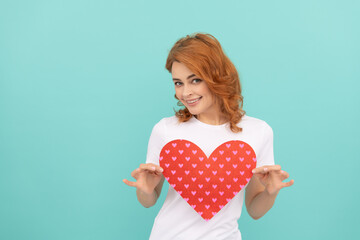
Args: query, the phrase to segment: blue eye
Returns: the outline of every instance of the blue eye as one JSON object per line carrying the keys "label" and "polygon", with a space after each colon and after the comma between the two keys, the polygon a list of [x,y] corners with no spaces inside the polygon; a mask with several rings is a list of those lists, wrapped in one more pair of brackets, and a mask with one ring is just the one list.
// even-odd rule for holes
{"label": "blue eye", "polygon": [[183,83],[179,82],[175,82],[175,84],[174,82],[175,86],[179,86]]}
{"label": "blue eye", "polygon": [[193,79],[193,82],[197,83],[203,81],[200,79]]}

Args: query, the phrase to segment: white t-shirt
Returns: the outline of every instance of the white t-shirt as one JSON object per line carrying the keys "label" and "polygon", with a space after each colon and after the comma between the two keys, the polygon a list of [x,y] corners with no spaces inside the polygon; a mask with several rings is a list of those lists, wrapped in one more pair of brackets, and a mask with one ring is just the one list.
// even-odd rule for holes
{"label": "white t-shirt", "polygon": [[[164,145],[173,140],[178,139],[184,139],[192,142],[201,148],[207,157],[220,145],[227,141],[236,140],[240,140],[250,145],[255,152],[257,161],[256,167],[267,165],[274,165],[273,142],[273,132],[271,127],[264,121],[250,116],[244,115],[238,125],[243,128],[243,132],[235,133],[230,130],[229,123],[221,125],[212,125],[204,123],[193,117],[188,121],[180,124],[176,116],[169,117],[161,119],[153,128],[149,141],[146,163],[153,163],[159,166],[159,155]],[[244,198],[244,194],[246,186],[209,221],[206,221],[189,205],[173,187],[169,185],[168,193],[163,205],[155,219],[149,240],[241,240],[241,235],[238,225],[238,220],[241,214]]]}

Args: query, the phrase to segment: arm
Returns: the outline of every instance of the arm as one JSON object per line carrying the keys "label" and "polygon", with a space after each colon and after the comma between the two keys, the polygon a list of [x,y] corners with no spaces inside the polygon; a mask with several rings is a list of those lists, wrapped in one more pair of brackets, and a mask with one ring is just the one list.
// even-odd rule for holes
{"label": "arm", "polygon": [[151,207],[155,205],[161,193],[162,187],[165,179],[163,175],[160,181],[156,187],[155,188],[153,192],[149,193],[144,192],[137,188],[136,192],[138,201],[145,207],[147,208]]}
{"label": "arm", "polygon": [[275,201],[278,192],[272,195],[265,191],[265,188],[256,177],[252,177],[248,185],[245,190],[245,204],[248,212],[251,217],[256,220],[260,218],[266,214],[272,207]]}
{"label": "arm", "polygon": [[254,174],[245,190],[245,204],[248,212],[251,217],[256,220],[260,218],[266,214],[272,207],[279,192],[281,188],[291,186],[294,182],[294,180],[284,183],[282,181],[288,178],[289,174],[281,169],[281,165],[273,165],[269,166],[264,166],[254,169],[253,172]]}
{"label": "arm", "polygon": [[[160,166],[159,160],[159,156],[162,148],[165,142],[164,136],[166,132],[165,129],[165,123],[164,119],[160,120],[153,128],[149,140],[148,145],[148,149],[146,159],[146,164],[156,168],[156,175],[152,175],[155,179],[155,183],[151,184],[151,188],[148,188],[147,191],[137,189],[136,193],[138,200],[144,207],[148,208],[156,204],[158,198],[159,198],[165,178],[162,174],[162,170]],[[141,167],[144,165],[140,165],[140,169]],[[149,180],[151,179],[146,179]]]}
{"label": "arm", "polygon": [[130,175],[135,178],[137,182],[130,181],[126,179],[123,179],[123,182],[129,186],[136,187],[136,193],[138,201],[145,207],[148,208],[154,205],[160,195],[163,183],[165,178],[162,173],[163,169],[160,166],[150,163],[146,164],[140,164],[140,167],[134,170]]}

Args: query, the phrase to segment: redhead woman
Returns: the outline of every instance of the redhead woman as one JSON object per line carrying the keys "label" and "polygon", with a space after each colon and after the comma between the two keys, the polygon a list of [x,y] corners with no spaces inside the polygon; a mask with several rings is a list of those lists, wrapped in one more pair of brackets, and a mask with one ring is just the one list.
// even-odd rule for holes
{"label": "redhead woman", "polygon": [[169,188],[164,204],[155,219],[150,236],[151,240],[189,240],[193,239],[220,240],[241,240],[241,233],[238,226],[244,200],[247,211],[253,219],[259,219],[271,209],[280,190],[293,184],[294,180],[282,182],[290,176],[280,165],[275,165],[273,150],[273,129],[263,120],[247,115],[243,108],[243,99],[239,77],[236,68],[225,54],[218,40],[210,34],[196,33],[179,39],[170,50],[166,63],[166,69],[171,73],[175,91],[175,97],[182,108],[172,116],[161,119],[153,128],[149,141],[146,161],[130,174],[136,181],[123,180],[125,184],[136,188],[137,199],[146,208],[155,205],[160,195],[165,180],[169,181]]}

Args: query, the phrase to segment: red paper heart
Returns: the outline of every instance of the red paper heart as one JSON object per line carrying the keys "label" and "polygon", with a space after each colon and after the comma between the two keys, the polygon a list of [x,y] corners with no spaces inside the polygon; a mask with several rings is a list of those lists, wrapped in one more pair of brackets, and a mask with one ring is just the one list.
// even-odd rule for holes
{"label": "red paper heart", "polygon": [[162,149],[159,157],[160,166],[164,169],[163,174],[169,183],[187,202],[202,218],[208,221],[222,209],[250,180],[252,176],[252,169],[256,167],[256,155],[251,146],[244,142],[239,140],[228,141],[222,144],[215,149],[208,158],[200,148],[195,144],[189,141],[182,139],[178,139],[167,143]]}

